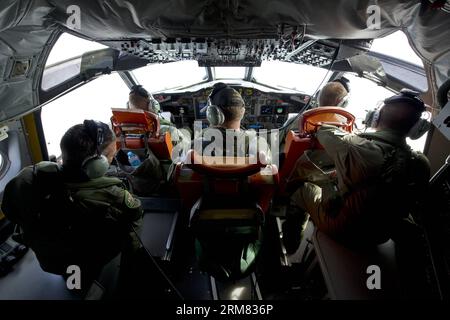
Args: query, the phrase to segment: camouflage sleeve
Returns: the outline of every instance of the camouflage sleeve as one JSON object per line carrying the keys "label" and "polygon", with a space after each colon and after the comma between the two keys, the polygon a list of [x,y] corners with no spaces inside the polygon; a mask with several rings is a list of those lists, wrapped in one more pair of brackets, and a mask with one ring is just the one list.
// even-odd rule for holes
{"label": "camouflage sleeve", "polygon": [[140,219],[142,217],[143,211],[140,200],[133,196],[129,191],[125,190],[123,190],[123,203],[125,211],[130,217],[133,221],[136,220]]}
{"label": "camouflage sleeve", "polygon": [[115,206],[117,210],[115,210],[120,216],[116,217],[121,221],[131,223],[134,229],[135,230],[130,229],[129,231],[130,241],[127,245],[123,252],[133,252],[141,246],[139,241],[138,236],[134,231],[139,232],[139,230],[143,224],[143,211],[140,200],[132,195],[129,191],[123,188],[118,186],[114,186],[112,192],[117,202],[116,202]]}
{"label": "camouflage sleeve", "polygon": [[114,189],[110,191],[114,194],[116,201],[115,206],[121,211],[122,219],[130,221],[134,221],[138,220],[142,217],[143,211],[140,200],[135,197],[126,189],[115,186],[114,185]]}
{"label": "camouflage sleeve", "polygon": [[347,151],[352,145],[347,139],[343,138],[349,135],[345,132],[334,126],[326,125],[322,125],[317,132],[317,138],[320,143],[324,148],[329,155],[334,158],[338,154]]}

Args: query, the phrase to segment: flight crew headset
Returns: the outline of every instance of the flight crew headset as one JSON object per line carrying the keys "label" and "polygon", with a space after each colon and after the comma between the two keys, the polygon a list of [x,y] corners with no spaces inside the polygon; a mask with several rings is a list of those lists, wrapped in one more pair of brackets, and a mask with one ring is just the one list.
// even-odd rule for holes
{"label": "flight crew headset", "polygon": [[[83,124],[87,131],[88,135],[96,144],[96,153],[93,155],[86,158],[82,164],[82,171],[91,179],[98,178],[104,176],[109,168],[109,163],[107,158],[100,152],[100,148],[104,141],[105,134],[104,130],[105,126],[100,122],[92,120],[85,120]],[[176,293],[179,298],[183,299],[182,295],[174,285],[170,279],[158,264],[153,256],[144,244],[140,236],[133,225],[131,224],[131,228],[147,255],[166,281],[172,290]]]}
{"label": "flight crew headset", "polygon": [[[380,113],[384,106],[388,104],[401,103],[408,103],[414,105],[421,113],[426,110],[424,101],[419,97],[420,93],[412,90],[406,89],[402,89],[399,94],[385,99],[382,107],[368,112],[365,119],[363,123],[365,124],[367,128],[377,128],[379,121],[380,117]],[[412,127],[407,134],[408,137],[413,140],[418,139],[431,128],[431,123],[425,119],[419,118],[418,120]]]}
{"label": "flight crew headset", "polygon": [[[146,89],[141,86],[143,85],[133,85],[129,94],[136,94],[144,98],[148,99],[148,106],[147,104],[148,111],[152,111],[156,113],[160,113],[160,107],[159,103]],[[127,101],[126,105],[127,109],[130,109],[129,105],[129,101]]]}
{"label": "flight crew headset", "polygon": [[350,96],[348,93],[342,98],[341,98],[340,102],[335,106],[337,107],[346,108],[348,105]]}
{"label": "flight crew headset", "polygon": [[89,179],[93,179],[101,177],[105,175],[108,170],[109,166],[109,162],[107,158],[101,153],[100,148],[104,142],[104,138],[105,134],[103,125],[100,122],[92,120],[85,120],[83,124],[87,132],[89,137],[95,144],[95,154],[88,157],[83,161],[81,166],[82,170],[86,175]]}
{"label": "flight crew headset", "polygon": [[[105,127],[102,123],[92,120],[85,120],[83,124],[90,138],[96,145],[96,153],[93,155],[86,158],[82,164],[82,171],[91,179],[99,178],[105,175],[109,167],[108,159],[100,151],[100,146],[104,143],[105,135],[104,131]],[[169,286],[178,297],[183,300],[183,297],[179,291],[157,262],[153,256],[144,244],[140,236],[133,225],[130,224],[131,229],[144,249],[151,261],[166,281]]]}
{"label": "flight crew headset", "polygon": [[[219,83],[214,86],[214,87],[208,98],[208,100],[206,110],[206,116],[209,123],[213,126],[218,126],[222,125],[225,121],[225,116],[223,111],[223,107],[219,106],[220,105],[213,104],[212,100],[219,92],[225,89],[230,89],[232,88],[223,83]],[[244,108],[244,103],[242,100],[242,105]]]}
{"label": "flight crew headset", "polygon": [[332,82],[337,82],[341,84],[345,88],[346,92],[347,92],[345,96],[341,98],[339,104],[338,102],[337,107],[345,108],[348,106],[350,97],[350,89],[349,82],[350,82],[347,78],[343,77],[341,77],[341,78],[333,80]]}

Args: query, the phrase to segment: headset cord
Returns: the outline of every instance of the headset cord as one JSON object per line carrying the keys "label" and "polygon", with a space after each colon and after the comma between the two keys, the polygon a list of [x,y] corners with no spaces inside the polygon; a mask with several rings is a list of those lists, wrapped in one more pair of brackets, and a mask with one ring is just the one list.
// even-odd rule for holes
{"label": "headset cord", "polygon": [[[153,256],[146,247],[143,242],[141,238],[132,224],[130,225],[131,227],[133,232],[136,236],[140,244],[144,249],[146,253],[146,254],[150,259],[159,272],[167,282],[171,288],[181,300],[185,300],[181,294],[166,274],[161,268]],[[117,153],[114,157],[117,163],[117,169],[115,170],[122,170],[119,165],[120,163],[117,158]]]}
{"label": "headset cord", "polygon": [[159,265],[153,256],[146,247],[143,242],[141,238],[138,234],[136,230],[132,224],[131,226],[132,230],[136,236],[139,242],[144,249],[147,255],[160,273],[167,282],[172,290],[173,290],[180,299],[180,300],[184,300],[184,298],[176,287]]}

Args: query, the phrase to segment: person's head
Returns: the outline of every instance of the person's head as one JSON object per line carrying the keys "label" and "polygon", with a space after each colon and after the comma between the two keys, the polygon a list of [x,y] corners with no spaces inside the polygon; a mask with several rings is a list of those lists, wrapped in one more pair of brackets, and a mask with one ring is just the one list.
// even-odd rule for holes
{"label": "person's head", "polygon": [[411,129],[417,124],[422,114],[425,110],[425,103],[418,97],[418,93],[407,90],[402,90],[400,94],[391,97],[386,99],[383,106],[379,111],[378,119],[376,122],[375,126],[377,130],[391,130],[396,131],[406,136],[410,133]]}
{"label": "person's head", "polygon": [[60,144],[62,155],[63,166],[65,170],[76,172],[84,171],[86,169],[86,165],[93,160],[100,159],[102,155],[107,159],[102,159],[107,166],[111,163],[116,152],[115,135],[106,123],[90,120],[86,120],[81,124],[75,125],[68,129],[62,138]]}
{"label": "person's head", "polygon": [[320,91],[318,99],[319,105],[320,107],[325,106],[342,106],[348,97],[348,92],[344,86],[339,82],[334,81],[326,84]]}
{"label": "person's head", "polygon": [[245,104],[239,92],[223,83],[220,82],[215,84],[209,98],[209,105],[207,111],[208,121],[213,125],[218,125],[232,129],[239,129],[241,121],[245,113]]}
{"label": "person's head", "polygon": [[140,85],[134,85],[131,89],[129,94],[128,107],[131,109],[138,109],[155,113],[158,111],[158,107],[154,105],[155,101],[149,92],[144,88]]}

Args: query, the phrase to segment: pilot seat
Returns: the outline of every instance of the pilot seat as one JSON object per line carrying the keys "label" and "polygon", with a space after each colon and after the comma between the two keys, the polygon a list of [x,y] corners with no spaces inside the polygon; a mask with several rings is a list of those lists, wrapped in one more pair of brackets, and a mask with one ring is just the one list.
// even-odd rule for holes
{"label": "pilot seat", "polygon": [[197,255],[200,269],[207,272],[212,276],[220,280],[234,280],[243,278],[251,273],[257,258],[262,239],[262,227],[278,182],[278,174],[276,165],[265,165],[255,158],[243,157],[207,157],[197,154],[194,150],[190,150],[187,155],[186,162],[177,164],[175,175],[175,182],[182,199],[183,207],[190,212],[189,226],[195,237]]}
{"label": "pilot seat", "polygon": [[[360,244],[342,244],[323,232],[317,229],[310,219],[305,230],[299,247],[296,252],[288,256],[282,244],[282,250],[286,256],[286,264],[291,266],[295,264],[302,266],[302,282],[323,282],[324,290],[322,298],[342,300],[353,299],[379,299],[394,298],[399,296],[400,288],[396,258],[395,243],[390,239],[378,245],[367,246]],[[286,158],[280,172],[282,192],[292,191],[300,182],[311,181],[319,186],[327,181],[334,170],[333,162],[313,135],[322,124],[328,124],[337,126],[350,133],[353,131],[355,117],[344,109],[336,107],[319,107],[303,113],[299,120],[298,132],[290,131],[287,136],[285,148]],[[303,160],[301,173],[293,172]],[[280,238],[283,237],[280,220],[278,222]]]}
{"label": "pilot seat", "polygon": [[333,166],[332,160],[326,154],[322,146],[318,143],[316,139],[312,139],[312,135],[321,124],[328,124],[337,126],[350,133],[352,132],[354,126],[355,118],[351,113],[344,109],[339,107],[318,107],[305,112],[299,117],[298,124],[298,131],[291,130],[287,133],[284,151],[285,154],[284,161],[280,167],[280,185],[278,195],[287,195],[286,189],[294,169],[299,158],[303,155],[306,150],[316,150],[315,155],[317,159],[317,164],[324,168],[329,168]]}
{"label": "pilot seat", "polygon": [[133,152],[140,153],[151,150],[159,160],[170,160],[173,148],[170,131],[160,135],[160,123],[156,114],[141,110],[117,109],[112,109],[113,115],[111,119],[112,127],[117,137],[117,148],[126,152],[132,150]]}

